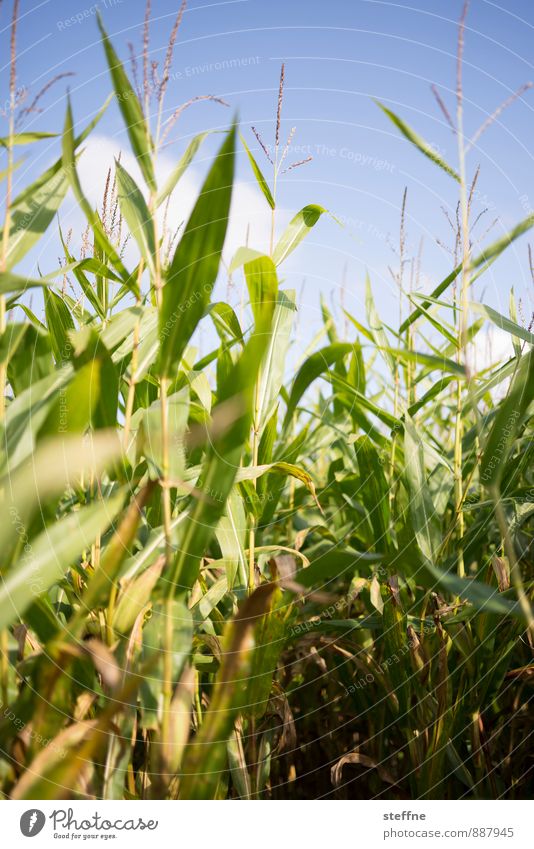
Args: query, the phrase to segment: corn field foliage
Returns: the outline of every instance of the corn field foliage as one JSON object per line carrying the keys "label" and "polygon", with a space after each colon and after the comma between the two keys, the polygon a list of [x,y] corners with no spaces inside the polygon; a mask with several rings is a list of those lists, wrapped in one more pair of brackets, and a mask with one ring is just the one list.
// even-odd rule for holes
{"label": "corn field foliage", "polygon": [[[534,222],[532,216],[477,253],[470,244],[470,183],[460,134],[458,165],[449,165],[401,118],[382,105],[383,116],[457,185],[460,211],[456,255],[448,276],[426,294],[402,294],[409,309],[397,328],[382,323],[373,280],[366,280],[365,311],[345,315],[342,330],[323,303],[323,331],[300,359],[291,356],[297,313],[296,294],[284,286],[284,262],[329,213],[311,200],[280,233],[275,220],[280,159],[277,133],[274,183],[252,152],[248,129],[230,121],[189,218],[173,240],[169,234],[180,222],[162,223],[165,206],[207,135],[193,137],[164,185],[156,181],[161,122],[156,126],[99,20],[111,88],[141,174],[137,182],[118,160],[113,167],[105,210],[96,212],[85,196],[77,171],[84,145],[109,103],[87,127],[76,123],[76,102],[66,101],[59,159],[16,197],[11,188],[21,145],[31,150],[49,134],[9,131],[1,140],[6,166],[1,175],[6,201],[0,248],[1,640],[0,782],[4,796],[14,799],[526,798],[532,788],[533,492],[534,336],[517,316],[513,296],[508,316],[472,300],[472,285]],[[229,266],[220,262],[229,218],[237,150],[250,167],[274,233],[270,250],[251,244],[238,249]],[[69,190],[88,223],[83,256],[73,254],[62,230],[62,263],[30,279],[17,267],[46,232],[57,231],[58,209]],[[477,372],[469,357],[470,347],[492,324],[511,336],[511,358]],[[243,313],[214,296],[229,277],[244,288]],[[198,354],[198,327],[211,327],[212,351]],[[43,303],[43,321],[29,307],[28,289]],[[136,248],[136,264],[125,263],[124,239]]]}

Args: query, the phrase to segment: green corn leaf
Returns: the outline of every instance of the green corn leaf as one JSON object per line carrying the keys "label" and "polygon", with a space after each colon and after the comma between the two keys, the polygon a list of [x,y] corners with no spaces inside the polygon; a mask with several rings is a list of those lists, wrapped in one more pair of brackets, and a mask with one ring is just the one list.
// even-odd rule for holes
{"label": "green corn leaf", "polygon": [[94,411],[91,420],[92,428],[111,427],[116,427],[118,402],[119,376],[110,354],[103,342],[99,333],[95,328],[83,327],[79,332],[69,334],[74,346],[74,366],[77,371],[88,366],[94,366],[98,364],[100,371],[100,390],[96,399]]}
{"label": "green corn leaf", "polygon": [[272,315],[277,298],[278,290],[278,279],[275,265],[269,256],[261,256],[248,262],[244,266],[244,270],[250,302],[255,321],[258,322],[263,312]]}
{"label": "green corn leaf", "polygon": [[[422,305],[416,308],[419,310],[420,315],[424,315],[429,322],[434,327],[445,337],[454,351],[458,350],[458,339],[453,335],[452,328],[449,330],[450,326],[445,326],[444,322],[433,316],[431,312]],[[417,305],[415,299],[410,293],[408,296],[410,301],[413,305]]]}
{"label": "green corn leaf", "polygon": [[486,487],[493,487],[498,486],[506,466],[511,448],[526,411],[534,398],[534,350],[530,349],[528,353],[522,357],[506,398],[502,401],[485,444],[480,469],[480,480]]}
{"label": "green corn leaf", "polygon": [[62,365],[71,358],[72,346],[70,345],[68,335],[70,331],[75,329],[75,325],[73,319],[65,302],[57,293],[49,289],[45,289],[44,294],[46,319],[56,363]]}
{"label": "green corn leaf", "polygon": [[390,515],[389,488],[384,471],[384,467],[376,448],[369,437],[361,436],[355,441],[354,446],[360,474],[360,479],[364,503],[374,532],[374,547],[378,550],[387,550],[390,546]]}
{"label": "green corn leaf", "polygon": [[472,302],[468,305],[470,310],[479,314],[490,320],[494,324],[501,329],[510,334],[516,339],[522,339],[530,345],[534,345],[534,335],[525,328],[508,318],[502,315],[492,308],[486,305]]}
{"label": "green corn leaf", "polygon": [[425,455],[423,442],[413,421],[410,416],[406,413],[404,425],[404,437],[405,471],[408,482],[410,494],[410,509],[415,536],[420,549],[427,562],[432,563],[439,544],[439,532],[436,522],[436,513],[428,485],[425,467]]}
{"label": "green corn leaf", "polygon": [[492,262],[512,243],[518,238],[534,226],[534,214],[531,214],[517,225],[509,232],[486,248],[476,257],[471,262],[470,269],[476,269],[488,265]]}
{"label": "green corn leaf", "polygon": [[445,588],[452,594],[469,600],[476,609],[503,615],[521,616],[520,606],[502,597],[497,590],[477,580],[461,578],[452,572],[441,569],[436,563],[435,557],[441,539],[437,522],[437,516],[426,479],[423,442],[410,417],[406,415],[405,428],[405,465],[410,493],[410,508],[415,535],[422,555],[424,568],[432,580]]}
{"label": "green corn leaf", "polygon": [[104,345],[110,350],[116,349],[122,343],[126,341],[131,342],[131,347],[128,347],[128,354],[133,346],[133,339],[130,338],[136,325],[152,308],[144,306],[134,306],[115,313],[100,333],[101,339]]}
{"label": "green corn leaf", "polygon": [[[182,601],[175,599],[166,604],[158,599],[152,606],[152,613],[149,621],[143,632],[143,658],[152,671],[144,680],[141,689],[141,725],[146,728],[158,728],[158,710],[162,702],[166,668],[166,660],[170,662],[172,681],[179,681],[191,653],[191,644],[193,637],[193,620],[190,611]],[[172,654],[170,658],[166,658],[167,646],[165,635],[170,627],[172,634]]]}
{"label": "green corn leaf", "polygon": [[453,595],[469,601],[477,611],[518,618],[522,617],[521,609],[518,603],[505,598],[496,588],[475,579],[467,579],[458,577],[454,572],[440,569],[432,562],[425,562],[425,568],[429,571],[436,583]]}
{"label": "green corn leaf", "polygon": [[427,301],[426,299],[420,308],[416,308],[404,321],[399,328],[399,334],[404,333],[423,313],[423,309],[427,309],[431,304],[433,299],[439,298],[441,294],[446,291],[462,271],[462,266],[459,265],[433,290]]}
{"label": "green corn leaf", "polygon": [[[518,324],[517,311],[517,307],[515,299],[515,295],[513,287],[510,291],[509,306],[510,320],[516,325]],[[521,355],[521,345],[519,340],[517,336],[513,335],[512,342],[514,349],[515,356],[519,358]],[[534,334],[532,338],[534,342]]]}
{"label": "green corn leaf", "polygon": [[9,362],[16,352],[23,339],[27,329],[27,325],[11,322],[0,336],[0,365],[7,366]]}
{"label": "green corn leaf", "polygon": [[[63,158],[61,157],[12,201],[12,218],[5,266],[9,269],[15,266],[29,251],[40,238],[53,220],[69,186],[68,174],[63,170]],[[98,123],[109,105],[109,98],[88,126],[72,141],[73,153],[75,152]],[[0,251],[3,237],[3,233],[0,233]]]}
{"label": "green corn leaf", "polygon": [[[534,226],[534,215],[530,215],[503,237],[497,240],[471,261],[470,266],[471,270],[479,269],[477,273],[470,278],[471,285],[498,257],[510,244]],[[429,297],[422,305],[425,309],[432,303],[432,299],[439,298],[454,281],[462,271],[462,265],[459,265],[435,288]],[[423,313],[417,307],[400,326],[399,333],[403,333]]]}
{"label": "green corn leaf", "polygon": [[395,125],[405,137],[409,141],[417,147],[423,154],[457,181],[460,182],[460,177],[439,155],[427,142],[414,131],[401,119],[394,113],[377,100],[374,101],[377,105]]}
{"label": "green corn leaf", "polygon": [[275,203],[268,184],[262,172],[242,135],[240,133],[240,140],[245,150],[258,184],[271,209],[275,210]]}
{"label": "green corn leaf", "polygon": [[0,272],[0,293],[4,294],[14,292],[23,292],[30,288],[45,287],[59,279],[72,270],[76,271],[86,269],[95,273],[103,271],[107,273],[111,279],[116,279],[108,269],[96,260],[87,259],[70,263],[38,279],[34,279],[18,275],[12,272]]}
{"label": "green corn leaf", "polygon": [[78,203],[93,231],[95,239],[102,253],[106,255],[122,280],[126,282],[130,281],[130,276],[117,252],[108,239],[98,215],[92,208],[84,195],[77,171],[75,156],[75,142],[73,128],[73,119],[70,98],[68,100],[62,143],[64,172],[68,175],[69,182]]}
{"label": "green corn leaf", "polygon": [[40,534],[31,544],[31,551],[15,564],[4,578],[0,587],[0,628],[7,627],[23,615],[28,606],[38,597],[63,578],[66,572],[85,549],[91,546],[97,536],[105,531],[122,506],[123,498],[122,494],[107,499],[103,502],[92,504],[59,520]]}
{"label": "green corn leaf", "polygon": [[247,564],[245,552],[247,528],[247,523],[243,501],[235,487],[230,494],[226,503],[225,512],[219,521],[215,534],[220,547],[226,572],[226,590],[231,589],[237,586],[243,588],[247,586]]}
{"label": "green corn leaf", "polygon": [[442,378],[438,381],[416,402],[408,408],[408,413],[412,417],[430,401],[434,400],[448,385],[457,378],[451,376],[451,377]]}
{"label": "green corn leaf", "polygon": [[184,523],[179,551],[173,567],[173,577],[170,591],[180,593],[191,588],[198,575],[200,559],[216,529],[233,486],[240,465],[244,445],[248,437],[252,419],[254,390],[260,365],[267,345],[269,325],[260,324],[255,330],[237,361],[224,376],[222,384],[218,388],[218,403],[212,413],[213,421],[221,421],[220,428],[211,435],[197,485],[200,494]]}
{"label": "green corn leaf", "polygon": [[[51,181],[53,177],[61,171],[63,167],[63,155],[54,164],[44,172],[31,184],[24,189],[13,201],[13,208],[26,204]],[[104,115],[112,99],[112,95],[110,95],[95,116],[79,135],[75,137],[73,146],[75,151],[79,148],[81,144],[85,141]]]}
{"label": "green corn leaf", "polygon": [[209,707],[199,731],[186,750],[180,787],[180,799],[211,799],[215,797],[217,785],[226,766],[227,744],[235,720],[246,701],[246,688],[252,665],[253,653],[253,639],[255,626],[269,608],[275,588],[274,584],[264,584],[256,589],[254,593],[244,602],[235,618],[228,623],[225,632],[221,666],[216,676]]}
{"label": "green corn leaf", "polygon": [[25,157],[21,157],[8,169],[3,169],[0,173],[0,182],[4,181],[7,177],[9,173],[13,174],[20,168],[25,161]]}
{"label": "green corn leaf", "polygon": [[101,362],[97,360],[93,363],[88,363],[77,371],[72,377],[61,395],[54,398],[48,415],[40,430],[40,436],[56,436],[60,434],[70,434],[83,433],[90,423],[98,404],[101,387]]}
{"label": "green corn leaf", "polygon": [[43,140],[57,137],[57,133],[39,132],[24,132],[20,133],[16,133],[10,137],[0,137],[0,145],[7,148],[11,145],[24,145]]}
{"label": "green corn leaf", "polygon": [[264,256],[260,251],[245,246],[241,246],[236,251],[229,265],[229,273],[230,275],[242,266],[252,261],[260,258]]}
{"label": "green corn leaf", "polygon": [[194,136],[178,163],[173,170],[167,180],[164,186],[158,195],[156,205],[159,207],[173,191],[179,181],[193,160],[201,145],[207,136],[211,135],[211,131],[207,131]]}
{"label": "green corn leaf", "polygon": [[[32,351],[34,358],[31,368],[27,368],[29,359],[26,355],[18,373],[8,372],[11,385],[19,385],[16,395],[6,411],[4,438],[4,448],[12,469],[25,459],[34,451],[38,433],[49,413],[58,393],[65,389],[72,377],[73,371],[70,365],[60,370],[54,370],[49,342],[45,336],[44,357],[48,361],[44,369],[41,362],[43,354],[35,358],[35,334],[41,333],[31,326],[33,333],[27,350]],[[16,354],[26,353],[22,344]],[[7,458],[1,456],[3,467]],[[9,364],[12,366],[15,358]],[[28,336],[26,332],[24,339]]]}
{"label": "green corn leaf", "polygon": [[386,410],[380,407],[373,401],[353,387],[350,383],[332,370],[327,376],[328,381],[340,392],[343,399],[353,399],[352,402],[356,407],[360,407],[372,413],[389,428],[397,430],[400,426],[400,420]]}
{"label": "green corn leaf", "polygon": [[[11,224],[7,249],[6,266],[9,270],[20,262],[46,231],[57,212],[67,192],[69,184],[66,174],[62,171],[57,171],[39,185],[35,186],[33,191],[16,199],[12,206]],[[2,232],[0,239],[0,249],[2,245],[4,235]]]}
{"label": "green corn leaf", "polygon": [[267,611],[259,618],[254,627],[254,645],[245,699],[246,713],[258,719],[265,715],[272,688],[273,676],[280,656],[285,646],[287,629],[286,622],[291,610],[282,600],[282,594],[280,590],[276,590],[271,597]]}
{"label": "green corn leaf", "polygon": [[27,535],[32,516],[38,509],[44,510],[47,504],[59,498],[69,486],[76,486],[81,476],[85,474],[100,474],[120,457],[120,445],[115,433],[111,431],[102,431],[91,435],[79,436],[64,435],[50,440],[41,441],[34,452],[22,463],[16,464],[10,455],[4,472],[0,505],[4,514],[10,517],[0,526],[0,544],[4,553],[4,560],[7,561],[7,552],[23,528]]}
{"label": "green corn leaf", "polygon": [[230,305],[223,302],[216,302],[208,305],[207,310],[212,319],[216,329],[220,337],[223,342],[230,338],[243,343],[243,336],[239,321],[233,309]]}
{"label": "green corn leaf", "polygon": [[245,757],[243,741],[243,732],[236,727],[234,727],[227,744],[228,763],[232,777],[232,781],[238,794],[238,799],[251,800],[251,784]]}
{"label": "green corn leaf", "polygon": [[311,355],[300,368],[293,382],[288,401],[286,414],[284,422],[284,428],[288,427],[294,412],[300,400],[313,381],[330,370],[334,364],[340,361],[354,349],[350,343],[335,343],[325,347]]}
{"label": "green corn leaf", "polygon": [[322,545],[313,555],[310,565],[299,570],[295,577],[295,581],[307,587],[327,585],[331,581],[351,579],[356,572],[363,569],[367,571],[374,565],[383,560],[383,554],[372,552],[358,552],[344,546]]}
{"label": "green corn leaf", "polygon": [[119,108],[122,114],[132,148],[148,187],[152,191],[156,191],[156,183],[151,153],[152,146],[148,127],[140,104],[137,96],[131,85],[123,66],[114,49],[104,28],[101,17],[98,11],[97,20],[100,31],[108,65]]}
{"label": "green corn leaf", "polygon": [[113,629],[116,634],[124,636],[129,633],[138,616],[151,600],[152,592],[161,574],[165,560],[161,556],[150,566],[134,578],[121,584],[121,590],[113,616]]}
{"label": "green corn leaf", "polygon": [[[228,585],[227,576],[224,575],[214,582],[201,598],[197,604],[193,606],[192,610],[194,622],[198,624],[206,624],[208,619],[213,611],[225,596],[228,591]],[[218,566],[225,563],[225,559],[220,561],[216,561]]]}
{"label": "green corn leaf", "polygon": [[305,207],[297,213],[291,221],[275,247],[273,255],[273,261],[277,266],[283,262],[289,254],[293,252],[300,243],[308,234],[315,225],[319,219],[326,211],[323,207],[312,204]]}
{"label": "green corn leaf", "polygon": [[364,338],[373,343],[374,341],[372,333],[346,310],[343,310],[344,314],[357,330],[362,334]]}
{"label": "green corn leaf", "polygon": [[118,189],[118,198],[121,211],[132,235],[137,243],[141,254],[152,274],[154,273],[155,261],[155,251],[154,230],[152,217],[142,193],[133,179],[117,159],[115,165]]}
{"label": "green corn leaf", "polygon": [[[185,455],[184,438],[188,421],[190,401],[188,387],[168,396],[168,437],[170,448],[170,455],[168,473],[170,479],[179,480],[183,479],[185,467]],[[155,479],[161,478],[163,466],[163,439],[161,423],[161,403],[158,398],[148,409],[143,411],[139,426],[137,442],[137,453],[145,457],[148,465],[150,475]]]}
{"label": "green corn leaf", "polygon": [[465,367],[453,360],[441,356],[429,354],[403,349],[388,348],[388,352],[403,362],[412,362],[416,365],[420,365],[424,367],[425,371],[430,371],[437,370],[450,373],[466,379],[466,374]]}
{"label": "green corn leaf", "polygon": [[367,317],[369,328],[376,345],[383,353],[384,358],[392,374],[395,374],[395,362],[394,358],[391,354],[389,341],[375,305],[369,276],[367,273],[366,278],[365,302]]}
{"label": "green corn leaf", "polygon": [[286,476],[293,477],[303,483],[311,494],[320,510],[321,508],[317,498],[314,482],[310,474],[299,465],[280,460],[275,462],[262,465],[242,467],[237,471],[235,479],[238,482],[255,480],[268,473],[277,473]]}
{"label": "green corn leaf", "polygon": [[279,393],[284,380],[286,361],[294,315],[296,310],[295,293],[290,290],[279,292],[272,320],[272,327],[268,344],[262,364],[259,377],[255,401],[254,424],[260,436],[278,404]]}
{"label": "green corn leaf", "polygon": [[85,296],[97,314],[101,319],[105,319],[105,311],[97,295],[94,287],[84,273],[84,269],[98,273],[112,275],[110,271],[104,267],[100,268],[101,264],[96,259],[91,258],[88,266],[84,260],[79,262],[74,259],[69,250],[60,227],[59,229],[61,242],[67,263],[69,267],[73,272]]}

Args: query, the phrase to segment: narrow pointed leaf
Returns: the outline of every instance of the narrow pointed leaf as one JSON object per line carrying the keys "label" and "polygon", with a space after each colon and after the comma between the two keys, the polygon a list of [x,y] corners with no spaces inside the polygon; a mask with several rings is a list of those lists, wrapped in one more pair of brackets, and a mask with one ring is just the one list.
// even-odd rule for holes
{"label": "narrow pointed leaf", "polygon": [[302,365],[294,379],[288,401],[284,425],[286,429],[300,400],[307,389],[315,379],[328,372],[335,363],[340,361],[354,349],[350,343],[335,343],[321,349],[310,356]]}
{"label": "narrow pointed leaf", "polygon": [[79,178],[76,166],[75,153],[75,141],[73,129],[73,120],[70,99],[68,101],[62,142],[64,171],[68,176],[71,187],[78,203],[93,231],[95,239],[103,254],[105,254],[124,282],[128,282],[130,276],[117,252],[110,242],[98,215],[93,209],[85,197]]}
{"label": "narrow pointed leaf", "polygon": [[212,131],[207,131],[194,136],[178,163],[172,171],[163,187],[158,195],[157,202],[157,206],[161,205],[174,190],[177,184],[193,160],[198,150],[206,137],[210,135]]}
{"label": "narrow pointed leaf", "polygon": [[276,302],[278,291],[278,279],[275,265],[269,256],[261,256],[245,263],[244,270],[251,307],[256,322],[258,322],[260,315],[265,312],[272,314]]}
{"label": "narrow pointed leaf", "polygon": [[510,334],[517,339],[521,339],[531,345],[534,345],[534,334],[529,331],[525,328],[508,318],[502,315],[491,307],[487,305],[472,302],[469,305],[469,309],[485,317],[502,330]]}
{"label": "narrow pointed leaf", "polygon": [[76,559],[84,549],[91,546],[97,536],[107,528],[121,507],[123,500],[122,494],[102,502],[93,504],[58,521],[32,541],[31,553],[13,566],[0,585],[0,628],[6,628],[22,615],[35,598],[43,594],[54,584],[63,578],[67,569],[74,565]]}
{"label": "narrow pointed leaf", "polygon": [[405,137],[409,141],[417,147],[423,154],[457,181],[460,182],[460,177],[426,141],[413,130],[399,117],[380,102],[375,100],[375,102],[386,115],[395,125]]}
{"label": "narrow pointed leaf", "polygon": [[105,30],[99,12],[97,18],[108,65],[119,107],[123,117],[132,148],[148,187],[152,190],[156,191],[156,184],[151,154],[151,143],[149,137],[149,131],[137,96]]}
{"label": "narrow pointed leaf", "polygon": [[489,487],[498,485],[504,471],[515,436],[521,424],[523,416],[534,398],[534,349],[530,349],[528,353],[521,358],[518,368],[506,398],[502,401],[485,444],[480,470],[480,479],[485,486]]}
{"label": "narrow pointed leaf", "polygon": [[160,360],[161,373],[170,376],[176,373],[188,343],[206,309],[217,276],[228,223],[234,171],[235,145],[235,128],[233,128],[223,144],[202,188],[181,240],[176,249],[164,286],[159,330],[161,343]]}
{"label": "narrow pointed leaf", "polygon": [[0,137],[0,145],[1,145],[7,148],[10,144],[15,145],[23,145],[33,143],[38,141],[57,137],[57,133],[39,132],[23,132],[14,134],[12,137]]}
{"label": "narrow pointed leaf", "polygon": [[311,204],[306,206],[293,218],[277,244],[273,254],[273,260],[275,265],[279,265],[286,259],[288,255],[294,251],[315,225],[319,219],[326,211],[324,208],[318,205]]}
{"label": "narrow pointed leaf", "polygon": [[133,179],[120,162],[116,161],[115,165],[118,189],[118,198],[121,211],[132,235],[133,236],[148,267],[153,273],[154,267],[155,246],[153,221],[145,200],[139,188]]}

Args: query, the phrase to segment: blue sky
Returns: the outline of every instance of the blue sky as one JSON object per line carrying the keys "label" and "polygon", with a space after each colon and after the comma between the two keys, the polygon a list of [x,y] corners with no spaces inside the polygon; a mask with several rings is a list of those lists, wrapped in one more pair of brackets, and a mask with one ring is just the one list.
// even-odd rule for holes
{"label": "blue sky", "polygon": [[[243,132],[268,174],[268,167],[249,128],[254,123],[268,143],[272,143],[280,63],[287,63],[282,137],[294,126],[298,127],[288,163],[311,154],[314,161],[283,176],[280,186],[280,229],[292,213],[308,203],[321,203],[347,224],[343,228],[324,218],[285,270],[285,285],[296,288],[302,300],[301,321],[310,333],[319,323],[319,294],[339,306],[341,287],[346,308],[362,319],[364,271],[368,268],[379,308],[387,320],[395,323],[398,310],[396,290],[388,269],[398,265],[392,245],[397,244],[402,193],[407,185],[407,254],[415,256],[423,239],[420,288],[428,292],[450,270],[452,260],[443,244],[451,243],[451,233],[441,206],[452,212],[456,202],[456,184],[404,140],[372,101],[376,97],[396,111],[455,167],[457,145],[429,89],[435,82],[450,110],[454,110],[456,32],[460,1],[394,2],[371,0],[317,2],[245,0],[215,2],[191,1],[180,29],[167,101],[169,111],[195,95],[218,94],[239,111]],[[85,125],[111,90],[97,31],[95,12],[98,6],[119,54],[126,59],[128,40],[140,49],[144,0],[81,0],[22,1],[19,35],[19,82],[35,93],[55,74],[74,70],[77,75],[53,88],[43,102],[44,112],[25,123],[27,129],[54,130],[63,122],[66,85],[70,86],[77,125]],[[466,133],[470,134],[522,83],[534,79],[532,56],[534,5],[526,0],[509,0],[505,7],[485,0],[473,0],[468,19],[465,54]],[[534,88],[512,106],[482,137],[469,157],[469,173],[482,166],[474,209],[488,209],[477,229],[480,236],[498,218],[484,242],[497,238],[534,209],[534,173],[531,150],[534,109]],[[523,236],[477,285],[476,296],[507,312],[510,286],[521,297],[527,321],[534,306],[534,290],[527,262],[527,238]],[[232,245],[244,241],[247,215],[252,221],[251,246],[265,249],[269,212],[256,188],[243,152],[239,155],[240,194]],[[117,109],[113,105],[97,130],[100,143],[89,149],[82,175],[89,194],[97,191],[114,152],[127,145]],[[164,152],[165,167],[170,167],[194,133],[207,128],[225,128],[231,119],[231,111],[213,103],[201,103],[187,110],[171,136],[174,141]],[[177,10],[177,0],[154,0],[150,58],[162,64],[168,33]],[[59,140],[34,147],[16,177],[17,189],[58,155]],[[57,265],[57,239],[52,230],[24,269],[28,271],[38,262],[43,272]],[[183,191],[186,208],[214,151],[215,140],[204,148]],[[9,4],[5,0],[0,11],[0,40],[3,63],[7,58]],[[81,223],[68,201],[60,213],[63,225],[81,229]],[[7,68],[2,66],[1,102],[7,98]]]}

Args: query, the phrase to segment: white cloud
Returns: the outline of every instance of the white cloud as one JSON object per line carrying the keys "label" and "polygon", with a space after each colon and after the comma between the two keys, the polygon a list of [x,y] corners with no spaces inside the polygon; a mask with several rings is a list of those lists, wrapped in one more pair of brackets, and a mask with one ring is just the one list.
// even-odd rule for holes
{"label": "white cloud", "polygon": [[[486,378],[500,366],[506,363],[514,354],[511,335],[494,325],[486,325],[475,337],[472,343],[468,346],[467,355],[467,363],[470,369],[474,373],[486,372]],[[510,382],[509,376],[491,389],[491,395],[495,404],[506,396]]]}

